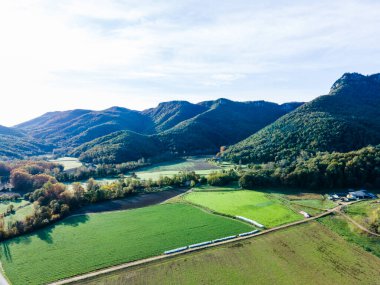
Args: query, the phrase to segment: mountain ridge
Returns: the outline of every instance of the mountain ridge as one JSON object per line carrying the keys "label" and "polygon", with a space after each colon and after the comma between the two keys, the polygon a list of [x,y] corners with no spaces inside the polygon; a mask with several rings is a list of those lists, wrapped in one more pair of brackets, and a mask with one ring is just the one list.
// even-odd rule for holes
{"label": "mountain ridge", "polygon": [[380,123],[378,119],[380,115],[380,74],[366,76],[355,73],[346,73],[334,83],[328,95],[323,95],[305,104],[296,110],[280,118],[280,119],[244,140],[230,147],[226,154],[226,158],[236,161],[241,160],[245,162],[261,162],[276,161],[286,158],[295,158],[303,151],[314,153],[320,151],[334,151],[345,152],[358,149],[371,144],[375,145],[380,143]]}

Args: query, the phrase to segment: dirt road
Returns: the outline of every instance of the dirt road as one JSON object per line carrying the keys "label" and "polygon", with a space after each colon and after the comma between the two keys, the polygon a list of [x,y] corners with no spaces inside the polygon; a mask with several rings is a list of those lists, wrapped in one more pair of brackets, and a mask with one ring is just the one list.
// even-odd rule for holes
{"label": "dirt road", "polygon": [[365,227],[360,224],[350,217],[341,211],[338,213],[344,217],[344,218],[348,220],[353,224],[359,228],[363,231],[371,235],[375,236],[380,237],[380,234],[378,234],[369,230]]}

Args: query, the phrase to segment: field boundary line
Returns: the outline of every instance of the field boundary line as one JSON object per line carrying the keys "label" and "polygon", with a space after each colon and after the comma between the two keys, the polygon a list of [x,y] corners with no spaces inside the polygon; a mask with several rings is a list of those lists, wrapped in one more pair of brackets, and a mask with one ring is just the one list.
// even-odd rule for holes
{"label": "field boundary line", "polygon": [[84,280],[116,271],[137,266],[139,265],[148,264],[155,261],[167,259],[176,256],[193,252],[200,251],[205,249],[227,244],[249,239],[264,235],[273,232],[288,228],[313,221],[322,217],[327,216],[341,209],[342,205],[336,207],[320,214],[307,219],[297,221],[287,224],[279,226],[269,229],[261,231],[256,234],[249,236],[238,237],[233,239],[211,244],[207,245],[197,248],[193,248],[180,252],[168,255],[160,255],[134,261],[101,269],[80,275],[75,276],[49,283],[49,285],[59,285],[68,284]]}

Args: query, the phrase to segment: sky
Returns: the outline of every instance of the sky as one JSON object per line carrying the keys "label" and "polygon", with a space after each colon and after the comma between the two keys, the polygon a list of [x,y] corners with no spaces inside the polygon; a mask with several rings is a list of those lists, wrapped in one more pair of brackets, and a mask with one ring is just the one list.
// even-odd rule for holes
{"label": "sky", "polygon": [[78,108],[99,110],[114,106],[140,110],[156,106],[160,101],[183,100],[198,102],[222,97],[240,101],[264,100],[281,103],[292,101],[309,101],[320,95],[328,93],[333,82],[346,72],[380,73],[380,1],[358,0],[283,1],[229,0],[139,0],[135,1],[125,0],[3,0],[0,5],[0,125],[12,126],[50,111],[65,110]]}

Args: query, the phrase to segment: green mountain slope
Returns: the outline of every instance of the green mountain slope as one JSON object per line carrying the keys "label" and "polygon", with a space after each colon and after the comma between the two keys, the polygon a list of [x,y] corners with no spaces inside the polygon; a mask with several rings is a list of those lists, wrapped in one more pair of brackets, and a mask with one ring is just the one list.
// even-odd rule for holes
{"label": "green mountain slope", "polygon": [[302,106],[296,110],[284,116],[272,124],[246,139],[230,147],[225,154],[226,158],[236,161],[251,162],[266,162],[297,157],[303,151],[314,153],[318,151],[334,151],[345,152],[361,148],[371,144],[376,145],[380,143],[380,74],[365,76],[356,73],[352,74],[347,73],[334,83],[329,94],[318,98]]}
{"label": "green mountain slope", "polygon": [[69,154],[79,157],[83,161],[97,163],[119,163],[127,161],[135,161],[141,158],[146,158],[156,156],[163,150],[163,148],[160,141],[153,137],[139,134],[129,131],[119,131],[96,139],[90,142],[84,144],[74,150]]}
{"label": "green mountain slope", "polygon": [[46,153],[47,151],[51,151],[51,147],[42,143],[41,143],[36,140],[29,137],[22,132],[13,128],[8,128],[0,125],[0,158],[4,157],[9,158],[22,158],[26,156],[38,155]]}
{"label": "green mountain slope", "polygon": [[[227,144],[234,143],[246,137],[271,123],[281,116],[294,109],[300,105],[300,103],[291,103],[284,105],[280,105],[263,101],[253,102],[235,102],[224,99],[220,99],[215,101],[208,107],[207,111],[201,113],[190,119],[183,121],[171,128],[163,132],[152,135],[143,135],[129,132],[115,133],[109,135],[104,138],[99,138],[83,145],[75,149],[70,154],[79,156],[84,160],[90,162],[97,162],[101,161],[114,162],[120,162],[130,160],[134,158],[163,156],[165,154],[173,155],[215,153],[218,151],[220,146]],[[156,124],[160,127],[167,126],[173,119],[178,120],[179,116],[175,115],[171,117],[164,115],[156,115],[156,122],[166,122],[163,124]],[[191,110],[197,112],[201,111],[192,105]]]}
{"label": "green mountain slope", "polygon": [[69,111],[48,113],[31,121],[16,126],[16,128],[23,130],[31,136],[54,144],[60,147],[77,146],[81,144],[111,133],[122,130],[128,130],[138,132],[143,132],[152,125],[150,119],[136,111],[126,109],[119,107],[114,107],[101,111],[75,110]]}
{"label": "green mountain slope", "polygon": [[192,104],[186,101],[173,101],[169,102],[160,103],[156,108],[147,109],[141,113],[148,116],[152,119],[154,126],[150,131],[152,133],[156,133],[164,131],[169,129],[184,121],[194,117],[199,114],[204,112],[208,110],[208,108],[198,104]]}
{"label": "green mountain slope", "polygon": [[[193,152],[202,151],[206,152],[210,151],[214,152],[218,150],[220,146],[233,143],[245,138],[261,129],[287,113],[290,110],[278,104],[261,101],[253,102],[235,102],[225,99],[220,99],[215,101],[210,105],[209,110],[179,124],[171,129],[159,134],[160,139],[164,144],[181,152]],[[301,104],[293,103],[292,110]]]}

